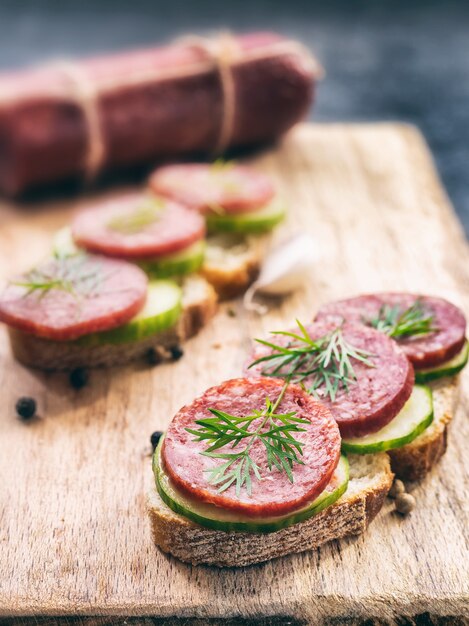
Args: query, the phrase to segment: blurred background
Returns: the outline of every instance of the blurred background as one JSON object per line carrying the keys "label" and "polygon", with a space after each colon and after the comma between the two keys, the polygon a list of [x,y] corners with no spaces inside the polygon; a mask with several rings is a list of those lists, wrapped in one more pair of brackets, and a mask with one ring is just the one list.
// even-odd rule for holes
{"label": "blurred background", "polygon": [[418,125],[429,142],[445,185],[468,234],[469,226],[469,0],[439,0],[322,0],[79,0],[0,0],[0,68],[19,67],[61,55],[82,55],[165,42],[178,35],[188,32],[207,32],[222,27],[238,30],[273,29],[300,39],[312,49],[326,68],[327,76],[320,86],[313,118],[317,121],[353,121],[400,120]]}

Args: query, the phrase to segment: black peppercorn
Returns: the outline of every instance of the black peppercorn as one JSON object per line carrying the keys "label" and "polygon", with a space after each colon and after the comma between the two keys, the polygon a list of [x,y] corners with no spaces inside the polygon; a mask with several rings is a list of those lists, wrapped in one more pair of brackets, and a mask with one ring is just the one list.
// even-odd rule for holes
{"label": "black peppercorn", "polygon": [[155,449],[158,444],[160,439],[163,434],[163,432],[161,431],[156,431],[154,432],[153,432],[150,439],[153,450],[155,450]]}
{"label": "black peppercorn", "polygon": [[160,363],[161,361],[161,356],[155,348],[152,347],[147,350],[146,354],[146,358],[147,362],[151,365],[156,365]]}
{"label": "black peppercorn", "polygon": [[19,417],[25,420],[28,420],[35,416],[37,407],[35,399],[30,397],[22,397],[17,400],[16,406],[16,411]]}
{"label": "black peppercorn", "polygon": [[176,346],[171,346],[169,349],[171,356],[171,357],[174,361],[178,360],[183,356],[184,352],[180,346],[178,345],[174,345]]}
{"label": "black peppercorn", "polygon": [[70,372],[69,379],[70,383],[72,387],[76,389],[80,389],[86,386],[88,382],[89,378],[88,371],[84,368],[77,368]]}

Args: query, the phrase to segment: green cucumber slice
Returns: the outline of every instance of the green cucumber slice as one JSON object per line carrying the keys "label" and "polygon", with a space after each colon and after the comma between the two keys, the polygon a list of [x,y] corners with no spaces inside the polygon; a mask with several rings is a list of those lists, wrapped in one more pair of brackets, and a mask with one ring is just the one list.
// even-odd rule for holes
{"label": "green cucumber slice", "polygon": [[160,459],[161,439],[153,457],[153,468],[157,491],[164,502],[176,513],[204,527],[225,531],[231,531],[261,533],[274,532],[310,518],[335,502],[347,490],[349,475],[349,468],[347,458],[342,456],[329,484],[323,492],[313,501],[299,510],[286,515],[262,519],[252,518],[222,509],[210,504],[199,502],[194,499],[183,494],[174,487],[171,480],[162,468]]}
{"label": "green cucumber slice", "polygon": [[[180,276],[195,272],[202,266],[204,259],[206,245],[204,239],[196,242],[184,250],[158,258],[141,261],[137,263],[151,278],[170,278],[174,276]],[[53,252],[56,257],[64,257],[71,256],[78,253],[79,249],[74,242],[70,227],[64,227],[55,234],[53,241]]]}
{"label": "green cucumber slice", "polygon": [[270,230],[285,218],[286,209],[283,203],[276,199],[258,210],[246,213],[236,215],[222,214],[211,214],[206,217],[208,230],[211,232],[228,232],[244,234],[253,234],[262,233]]}
{"label": "green cucumber slice", "polygon": [[173,326],[177,321],[180,315],[182,307],[182,292],[179,286],[170,280],[157,280],[149,283],[146,303],[143,309],[128,323],[120,327],[110,330],[83,336],[72,343],[82,346],[97,346],[105,344],[118,344],[138,341],[161,332]]}
{"label": "green cucumber slice", "polygon": [[360,454],[374,453],[401,447],[411,442],[425,430],[433,422],[433,406],[432,391],[428,387],[416,385],[409,399],[403,408],[393,420],[379,431],[362,437],[342,439],[342,451]]}
{"label": "green cucumber slice", "polygon": [[174,276],[180,276],[195,272],[202,266],[204,259],[206,245],[204,239],[196,242],[184,250],[176,253],[170,254],[154,260],[141,261],[137,264],[148,274],[150,278],[166,278]]}
{"label": "green cucumber slice", "polygon": [[415,371],[415,380],[419,383],[424,383],[444,377],[448,377],[456,375],[458,373],[464,368],[468,361],[469,355],[469,342],[466,341],[461,351],[454,357],[452,359],[432,368],[424,369]]}

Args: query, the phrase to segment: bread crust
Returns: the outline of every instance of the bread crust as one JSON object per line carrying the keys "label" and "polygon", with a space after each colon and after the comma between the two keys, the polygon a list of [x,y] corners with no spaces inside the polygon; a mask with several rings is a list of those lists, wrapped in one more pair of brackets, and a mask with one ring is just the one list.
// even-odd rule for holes
{"label": "bread crust", "polygon": [[46,370],[69,370],[79,367],[108,367],[122,365],[143,357],[151,347],[160,351],[163,360],[167,349],[196,335],[210,320],[215,315],[217,308],[217,296],[212,286],[200,276],[191,276],[183,282],[182,313],[176,325],[169,329],[138,341],[89,347],[67,342],[50,341],[12,328],[8,328],[12,352],[16,359],[26,366]]}
{"label": "bread crust", "polygon": [[396,476],[405,481],[418,481],[423,479],[441,458],[446,451],[449,425],[455,414],[459,397],[459,376],[433,382],[429,384],[433,392],[434,414],[434,421],[423,433],[412,442],[401,448],[389,451],[392,469]]}
{"label": "bread crust", "polygon": [[210,236],[207,242],[206,257],[200,272],[213,287],[221,300],[231,299],[243,294],[252,283],[258,277],[267,242],[267,236],[244,236],[232,234]]}
{"label": "bread crust", "polygon": [[310,519],[272,533],[225,532],[202,527],[175,513],[162,500],[154,487],[148,496],[148,509],[154,542],[165,552],[193,565],[204,564],[220,567],[239,567],[262,562],[275,558],[316,548],[331,540],[363,533],[380,509],[391,486],[393,478],[388,457],[384,452],[365,459],[356,455],[350,455],[350,482],[346,493],[334,504]]}
{"label": "bread crust", "polygon": [[221,300],[227,300],[235,298],[244,293],[249,286],[255,281],[259,274],[260,268],[260,260],[256,258],[248,258],[245,262],[238,267],[232,270],[228,270],[212,265],[207,264],[202,267],[201,273],[214,288]]}

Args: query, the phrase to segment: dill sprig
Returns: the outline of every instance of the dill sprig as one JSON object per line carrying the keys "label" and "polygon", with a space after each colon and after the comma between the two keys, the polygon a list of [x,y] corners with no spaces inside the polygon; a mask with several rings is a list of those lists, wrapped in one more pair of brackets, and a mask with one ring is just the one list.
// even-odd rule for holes
{"label": "dill sprig", "polygon": [[434,325],[434,316],[424,309],[421,299],[417,299],[415,303],[410,307],[403,311],[397,306],[392,307],[388,305],[381,306],[377,317],[366,321],[369,325],[395,339],[423,335],[439,330]]}
{"label": "dill sprig", "polygon": [[257,359],[249,365],[249,369],[263,362],[262,376],[281,377],[288,381],[302,385],[307,392],[320,399],[326,395],[333,403],[340,389],[348,391],[350,384],[356,383],[356,376],[353,365],[353,361],[361,362],[369,367],[373,367],[369,352],[355,347],[345,340],[340,326],[318,339],[313,340],[302,323],[296,319],[300,332],[277,331],[271,334],[289,337],[290,341],[285,345],[278,344],[257,338],[257,342],[269,348],[272,352]]}
{"label": "dill sprig", "polygon": [[88,297],[96,293],[103,277],[98,263],[94,263],[91,268],[86,254],[79,254],[68,257],[57,257],[47,263],[32,269],[21,279],[10,281],[10,284],[25,288],[24,297],[37,293],[41,299],[52,291],[57,290],[63,291],[75,296],[81,296]]}
{"label": "dill sprig", "polygon": [[234,161],[226,160],[222,158],[218,158],[210,164],[210,171],[215,174],[222,173],[230,170],[234,167],[235,163]]}
{"label": "dill sprig", "polygon": [[164,204],[163,200],[159,198],[147,198],[130,213],[113,216],[107,223],[107,227],[111,230],[127,235],[137,234],[143,231],[149,226],[153,225],[160,217]]}
{"label": "dill sprig", "polygon": [[[281,472],[285,472],[290,482],[294,482],[292,470],[294,463],[302,464],[303,443],[294,438],[293,433],[302,432],[306,430],[299,425],[309,423],[309,421],[296,416],[296,411],[285,413],[276,413],[288,385],[288,381],[283,387],[276,401],[272,403],[268,397],[264,410],[255,410],[247,416],[237,416],[212,408],[208,409],[213,417],[195,421],[199,429],[185,429],[196,437],[193,441],[206,441],[209,447],[201,454],[212,458],[224,460],[222,464],[207,470],[209,483],[218,487],[218,492],[224,492],[234,483],[238,497],[244,486],[250,496],[252,489],[252,475],[258,480],[262,480],[259,467],[249,453],[255,441],[260,441],[266,449],[268,469],[275,467]],[[230,446],[233,452],[216,452],[224,446]],[[249,429],[255,422],[255,428]],[[245,445],[239,449],[244,441]]]}

